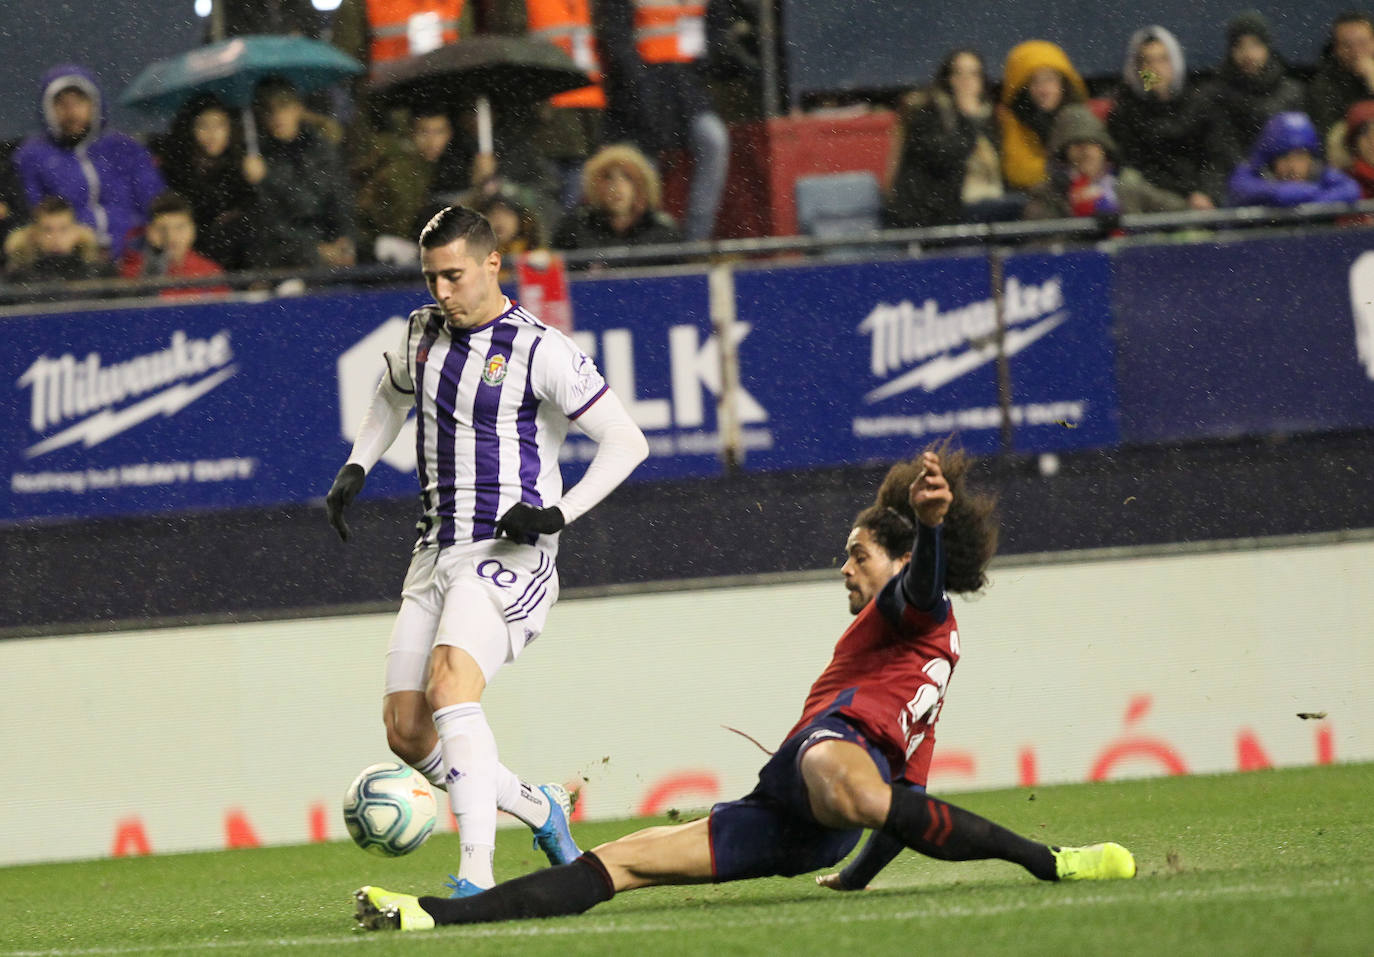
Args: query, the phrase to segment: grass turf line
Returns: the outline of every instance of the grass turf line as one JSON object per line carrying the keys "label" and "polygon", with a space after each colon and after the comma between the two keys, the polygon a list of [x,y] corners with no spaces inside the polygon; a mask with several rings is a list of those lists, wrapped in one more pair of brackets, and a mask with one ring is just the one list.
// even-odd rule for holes
{"label": "grass turf line", "polygon": [[[958,794],[955,802],[1047,842],[1120,841],[1135,851],[1141,872],[1133,882],[1043,884],[1006,862],[945,863],[903,853],[865,893],[840,894],[815,888],[808,877],[632,892],[580,917],[396,935],[352,931],[350,891],[369,881],[396,890],[433,894],[457,857],[456,837],[445,832],[411,857],[389,861],[363,854],[347,843],[0,868],[0,900],[7,904],[0,926],[0,957],[150,954],[428,954],[613,955],[894,954],[937,949],[944,954],[1009,955],[1073,953],[1249,955],[1253,954],[1374,955],[1374,836],[1364,807],[1374,786],[1374,764]],[[508,878],[543,864],[520,828],[498,833],[497,873]],[[578,824],[575,833],[585,846],[609,840],[648,821]]]}

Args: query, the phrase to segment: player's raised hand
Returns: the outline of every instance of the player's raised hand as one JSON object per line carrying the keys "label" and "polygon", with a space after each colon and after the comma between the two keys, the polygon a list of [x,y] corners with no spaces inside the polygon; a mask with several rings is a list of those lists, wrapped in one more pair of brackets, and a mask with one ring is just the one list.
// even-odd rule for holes
{"label": "player's raised hand", "polygon": [[937,526],[942,522],[952,502],[952,493],[941,469],[939,457],[935,452],[925,451],[921,458],[922,472],[911,485],[909,491],[909,500],[920,522],[929,527]]}
{"label": "player's raised hand", "polygon": [[354,462],[343,466],[338,473],[326,497],[326,509],[329,522],[335,529],[344,542],[349,541],[350,531],[344,518],[344,511],[362,489],[365,481],[366,474],[363,468]]}

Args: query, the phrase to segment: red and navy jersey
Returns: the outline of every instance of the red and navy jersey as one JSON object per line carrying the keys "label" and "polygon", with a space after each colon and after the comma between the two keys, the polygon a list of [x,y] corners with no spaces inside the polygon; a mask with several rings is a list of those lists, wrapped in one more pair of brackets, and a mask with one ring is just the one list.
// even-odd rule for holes
{"label": "red and navy jersey", "polygon": [[934,746],[934,729],[953,668],[960,657],[957,625],[948,598],[942,595],[931,611],[921,611],[906,600],[899,572],[856,617],[837,643],[832,660],[810,689],[801,718],[788,737],[822,715],[839,713],[861,730],[888,759],[893,780],[901,778],[913,784],[926,785]]}

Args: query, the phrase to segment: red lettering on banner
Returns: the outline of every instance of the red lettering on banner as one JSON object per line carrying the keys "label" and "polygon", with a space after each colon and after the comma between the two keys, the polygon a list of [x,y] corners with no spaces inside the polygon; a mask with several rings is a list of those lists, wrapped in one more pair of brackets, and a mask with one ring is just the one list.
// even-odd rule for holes
{"label": "red lettering on banner", "polygon": [[1248,771],[1271,768],[1273,764],[1268,754],[1264,750],[1257,737],[1250,730],[1243,730],[1238,733],[1236,744],[1237,752],[1237,771]]}
{"label": "red lettering on banner", "polygon": [[1128,726],[1133,724],[1144,718],[1152,706],[1152,698],[1148,695],[1136,695],[1131,699],[1123,722]]}
{"label": "red lettering on banner", "polygon": [[586,819],[586,799],[584,782],[565,783],[572,806],[571,821],[578,822]]}
{"label": "red lettering on banner", "polygon": [[[1105,780],[1118,763],[1134,759],[1144,759],[1157,762],[1171,775],[1187,774],[1188,770],[1181,756],[1168,743],[1158,739],[1142,737],[1124,737],[1103,751],[1090,770],[1088,780],[1093,781]],[[1138,695],[1131,698],[1125,717],[1125,723],[1127,727],[1139,721],[1145,716],[1152,704],[1152,697],[1148,695]]]}
{"label": "red lettering on banner", "polygon": [[1319,765],[1328,765],[1333,763],[1335,759],[1334,738],[1331,727],[1324,723],[1316,729],[1316,749],[1317,753],[1316,760]]}
{"label": "red lettering on banner", "polygon": [[328,841],[328,829],[327,824],[328,818],[324,804],[316,803],[311,805],[308,812],[310,840],[317,843]]}
{"label": "red lettering on banner", "polygon": [[1021,750],[1018,757],[1019,786],[1028,787],[1035,786],[1038,782],[1038,770],[1036,757],[1033,749],[1026,747]]}
{"label": "red lettering on banner", "polygon": [[142,820],[136,817],[122,819],[116,826],[116,831],[113,844],[112,857],[121,857],[131,855],[147,855],[151,853],[151,848]]}
{"label": "red lettering on banner", "polygon": [[261,843],[248,820],[242,811],[238,809],[231,809],[226,813],[225,824],[225,847],[229,849],[249,847],[259,847]]}
{"label": "red lettering on banner", "polygon": [[955,774],[973,778],[976,774],[976,759],[971,753],[963,751],[948,751],[941,754],[935,754],[932,758],[929,773],[932,777],[937,774]]}
{"label": "red lettering on banner", "polygon": [[653,816],[663,813],[678,796],[685,794],[697,794],[708,797],[713,804],[719,792],[719,782],[715,773],[710,771],[687,771],[669,775],[662,779],[650,789],[640,806],[637,813],[641,816]]}

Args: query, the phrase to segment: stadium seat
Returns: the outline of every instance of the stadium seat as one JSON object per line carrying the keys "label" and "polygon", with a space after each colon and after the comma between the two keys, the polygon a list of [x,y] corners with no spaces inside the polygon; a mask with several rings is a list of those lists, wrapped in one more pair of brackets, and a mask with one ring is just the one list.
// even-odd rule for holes
{"label": "stadium seat", "polygon": [[830,237],[859,235],[880,228],[881,196],[876,176],[866,170],[833,174],[799,177],[796,182],[796,205],[798,229],[801,234],[818,237]]}

